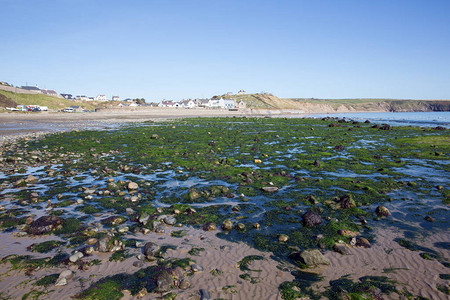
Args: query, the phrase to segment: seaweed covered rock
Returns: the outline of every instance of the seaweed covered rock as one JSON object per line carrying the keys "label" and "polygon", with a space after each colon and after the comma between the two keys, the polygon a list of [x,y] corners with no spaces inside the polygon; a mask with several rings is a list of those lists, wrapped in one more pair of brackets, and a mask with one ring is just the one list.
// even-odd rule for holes
{"label": "seaweed covered rock", "polygon": [[34,235],[40,235],[45,234],[54,230],[61,227],[62,223],[63,223],[64,219],[57,216],[42,216],[36,220],[31,222],[28,227],[27,230],[28,233]]}
{"label": "seaweed covered rock", "polygon": [[233,226],[233,222],[232,224],[231,220],[227,220],[223,221],[223,222],[221,226],[222,230],[227,231],[228,231],[232,230]]}
{"label": "seaweed covered rock", "polygon": [[148,242],[144,245],[143,250],[144,255],[147,257],[147,258],[155,256],[159,250],[159,246],[156,244],[152,242]]}
{"label": "seaweed covered rock", "polygon": [[309,227],[315,226],[321,224],[322,222],[322,217],[318,214],[312,211],[313,210],[308,210],[302,217],[302,222],[304,226]]}
{"label": "seaweed covered rock", "polygon": [[355,203],[351,196],[352,195],[344,195],[339,198],[338,197],[337,203],[338,201],[338,207],[342,209],[354,208],[355,207]]}
{"label": "seaweed covered rock", "polygon": [[385,207],[383,206],[378,206],[375,211],[376,215],[379,217],[386,217],[391,215],[390,211]]}
{"label": "seaweed covered rock", "polygon": [[206,231],[212,231],[216,230],[216,224],[212,222],[210,222],[203,225],[203,230]]}

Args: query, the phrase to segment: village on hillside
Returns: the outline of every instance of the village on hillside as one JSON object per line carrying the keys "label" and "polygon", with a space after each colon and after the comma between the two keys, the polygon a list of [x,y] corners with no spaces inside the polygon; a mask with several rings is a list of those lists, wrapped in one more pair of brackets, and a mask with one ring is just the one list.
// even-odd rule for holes
{"label": "village on hillside", "polygon": [[[143,106],[169,108],[183,108],[188,109],[201,108],[218,109],[237,110],[246,108],[246,102],[234,99],[229,99],[225,98],[234,95],[231,91],[222,96],[216,96],[209,98],[183,99],[179,101],[171,100],[163,100],[159,102],[147,103],[144,98],[138,98],[134,99],[128,98],[122,100],[117,94],[108,99],[106,95],[100,94],[94,97],[83,95],[76,95],[65,93],[59,93],[54,90],[38,88],[38,85],[32,86],[27,85],[23,86],[15,86],[4,81],[0,81],[0,89],[14,93],[29,94],[40,94],[78,102],[108,102],[108,106],[111,108],[132,107]],[[9,107],[8,110],[19,111],[44,111],[49,109],[45,106],[33,105],[18,105],[15,107]],[[78,104],[63,109],[64,112],[74,112],[83,111]],[[240,90],[235,95],[244,95],[246,91]]]}

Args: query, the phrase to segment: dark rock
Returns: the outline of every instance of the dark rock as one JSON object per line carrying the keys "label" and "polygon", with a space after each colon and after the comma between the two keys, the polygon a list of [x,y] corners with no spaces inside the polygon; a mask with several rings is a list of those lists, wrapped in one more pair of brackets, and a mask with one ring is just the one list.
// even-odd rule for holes
{"label": "dark rock", "polygon": [[429,222],[433,222],[436,220],[430,216],[426,216],[424,219]]}
{"label": "dark rock", "polygon": [[390,211],[385,207],[383,206],[378,206],[375,211],[376,215],[379,217],[386,217],[391,215]]}
{"label": "dark rock", "polygon": [[335,245],[334,243],[333,249],[334,251],[339,253],[343,255],[349,255],[351,254],[347,245],[343,244],[336,243]]}
{"label": "dark rock", "polygon": [[207,300],[211,299],[209,292],[205,289],[201,289],[200,292],[200,296],[201,296],[200,300]]}
{"label": "dark rock", "polygon": [[313,164],[315,167],[320,167],[320,161],[316,159]]}
{"label": "dark rock", "polygon": [[364,124],[365,123],[367,124],[372,123],[368,120],[365,120]]}
{"label": "dark rock", "polygon": [[158,251],[159,250],[159,246],[156,244],[152,242],[148,242],[144,245],[143,250],[143,254],[148,257],[154,257]]}
{"label": "dark rock", "polygon": [[336,123],[332,123],[327,126],[329,127],[342,127],[342,125]]}
{"label": "dark rock", "polygon": [[208,231],[212,231],[216,230],[216,224],[212,222],[208,222],[210,223],[206,223],[203,227],[203,230]]}
{"label": "dark rock", "polygon": [[189,279],[188,278],[184,278],[180,281],[179,286],[179,288],[183,290],[184,290],[190,287],[191,285],[191,283]]}
{"label": "dark rock", "polygon": [[367,239],[361,237],[357,237],[359,238],[356,238],[356,244],[354,245],[361,247],[367,248],[371,248],[371,244],[370,243]]}
{"label": "dark rock", "polygon": [[312,195],[308,195],[306,198],[306,200],[312,204],[314,204],[314,205],[318,203],[317,198],[316,200],[315,196]]}
{"label": "dark rock", "polygon": [[31,222],[28,227],[27,229],[27,233],[34,235],[40,235],[45,234],[58,228],[63,222],[65,220],[57,216],[42,216],[36,220]]}
{"label": "dark rock", "polygon": [[164,269],[156,276],[155,281],[157,288],[156,288],[158,292],[164,292],[169,291],[175,287],[173,279],[170,270],[166,269]]}
{"label": "dark rock", "polygon": [[346,148],[342,145],[338,145],[333,148],[336,150],[343,150]]}
{"label": "dark rock", "polygon": [[382,126],[378,129],[383,130],[390,130],[391,128],[391,126],[387,124],[382,124]]}
{"label": "dark rock", "polygon": [[437,127],[432,128],[435,130],[445,130],[447,129],[441,126],[437,126]]}
{"label": "dark rock", "polygon": [[303,225],[307,227],[310,227],[321,224],[322,223],[322,219],[320,215],[310,210],[308,210],[304,215],[303,213],[302,219]]}
{"label": "dark rock", "polygon": [[351,196],[349,195],[344,195],[340,197],[338,201],[339,207],[342,209],[354,208],[355,206],[355,204]]}

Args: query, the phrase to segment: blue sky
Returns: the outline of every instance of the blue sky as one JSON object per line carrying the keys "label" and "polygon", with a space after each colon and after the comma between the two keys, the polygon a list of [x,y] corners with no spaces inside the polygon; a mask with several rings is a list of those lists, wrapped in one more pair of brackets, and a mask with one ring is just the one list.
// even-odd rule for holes
{"label": "blue sky", "polygon": [[363,0],[310,1],[294,0],[158,0],[115,1],[77,0],[0,0],[0,79],[16,85],[34,85],[76,95],[83,94],[91,96],[102,94],[133,98],[144,97],[148,102],[170,99],[205,97],[243,89],[249,92],[270,92],[280,97],[359,98],[450,99],[450,1],[380,0],[375,1]]}

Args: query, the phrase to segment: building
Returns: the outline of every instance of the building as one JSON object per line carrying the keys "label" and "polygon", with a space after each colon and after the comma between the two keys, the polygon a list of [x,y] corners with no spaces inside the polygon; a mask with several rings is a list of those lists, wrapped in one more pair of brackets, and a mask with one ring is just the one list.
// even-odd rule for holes
{"label": "building", "polygon": [[98,95],[93,99],[96,101],[105,101],[107,100],[105,95]]}
{"label": "building", "polygon": [[78,95],[80,96],[76,96],[76,98],[77,100],[88,101],[89,99],[87,96],[83,95]]}
{"label": "building", "polygon": [[68,100],[74,100],[74,98],[72,94],[61,94],[62,97]]}
{"label": "building", "polygon": [[164,100],[160,102],[158,106],[161,107],[175,107],[175,105],[176,105],[174,101],[170,100]]}
{"label": "building", "polygon": [[210,99],[208,103],[208,107],[213,108],[221,108],[230,109],[234,109],[236,105],[235,106],[235,101],[230,99],[225,99],[221,98],[219,99]]}
{"label": "building", "polygon": [[42,91],[38,88],[37,84],[36,86],[21,86],[20,88],[25,90],[34,92],[38,93],[42,93]]}
{"label": "building", "polygon": [[42,93],[47,95],[57,97],[58,95],[58,93],[56,91],[52,90],[41,90]]}
{"label": "building", "polygon": [[245,90],[240,89],[242,90],[238,91],[237,95],[244,95],[246,93]]}
{"label": "building", "polygon": [[196,106],[196,104],[194,100],[188,99],[187,100],[183,100],[180,102],[180,106],[184,108],[195,108]]}
{"label": "building", "polygon": [[112,96],[112,101],[120,101],[120,97],[118,96]]}

